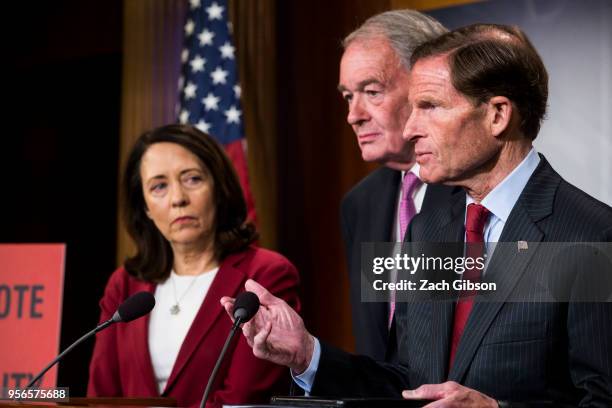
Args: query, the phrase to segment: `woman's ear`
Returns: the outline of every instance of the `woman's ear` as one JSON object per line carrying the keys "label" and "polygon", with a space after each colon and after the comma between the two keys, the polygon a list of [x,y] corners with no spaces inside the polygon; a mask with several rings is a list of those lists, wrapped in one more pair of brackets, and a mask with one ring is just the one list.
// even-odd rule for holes
{"label": "woman's ear", "polygon": [[503,134],[507,130],[510,125],[514,111],[513,103],[505,96],[494,96],[488,100],[488,116],[491,133],[496,138]]}

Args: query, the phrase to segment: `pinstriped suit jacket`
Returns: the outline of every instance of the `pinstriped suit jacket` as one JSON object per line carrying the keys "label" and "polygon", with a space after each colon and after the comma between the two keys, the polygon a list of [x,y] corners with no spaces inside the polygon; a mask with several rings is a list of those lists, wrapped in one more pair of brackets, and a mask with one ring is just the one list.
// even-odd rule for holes
{"label": "pinstriped suit jacket", "polygon": [[[400,397],[401,390],[415,388],[422,384],[452,380],[501,400],[520,401],[548,400],[583,406],[612,407],[612,303],[522,303],[501,301],[494,303],[476,302],[466,326],[453,366],[448,367],[450,341],[455,302],[398,303],[396,318],[399,364],[378,363],[365,357],[350,355],[323,344],[320,362],[311,395],[366,397]],[[594,199],[562,179],[542,156],[541,161],[512,210],[499,242],[612,242],[612,208]],[[415,217],[410,227],[409,238],[416,242],[443,242],[462,241],[464,236],[465,193],[459,193],[450,199],[447,207]],[[496,277],[499,295],[504,299],[541,266],[534,259],[496,251],[487,268],[487,276]],[[609,269],[600,273],[612,273]]]}
{"label": "pinstriped suit jacket", "polygon": [[[349,276],[353,332],[355,339],[357,353],[369,356],[376,360],[395,361],[396,357],[395,329],[389,330],[388,326],[389,306],[388,302],[361,302],[361,243],[366,242],[386,242],[392,240],[398,193],[401,182],[401,171],[381,167],[367,176],[346,194],[342,202],[340,215],[342,234],[345,246]],[[425,212],[443,205],[450,198],[453,188],[440,185],[427,186],[421,212]]]}

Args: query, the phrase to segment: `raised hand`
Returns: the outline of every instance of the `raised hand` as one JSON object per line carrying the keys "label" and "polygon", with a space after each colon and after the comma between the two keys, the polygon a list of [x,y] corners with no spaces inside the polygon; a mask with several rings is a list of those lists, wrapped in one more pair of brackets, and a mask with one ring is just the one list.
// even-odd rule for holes
{"label": "raised hand", "polygon": [[[248,280],[245,285],[245,289],[254,293],[258,296],[261,305],[257,314],[248,322],[242,326],[243,333],[249,345],[253,348],[253,352],[256,357],[289,367],[298,375],[306,370],[311,360],[314,349],[314,338],[306,329],[300,316],[283,300],[274,296],[263,287],[253,280]],[[220,302],[231,318],[234,301],[233,298],[223,297]]]}

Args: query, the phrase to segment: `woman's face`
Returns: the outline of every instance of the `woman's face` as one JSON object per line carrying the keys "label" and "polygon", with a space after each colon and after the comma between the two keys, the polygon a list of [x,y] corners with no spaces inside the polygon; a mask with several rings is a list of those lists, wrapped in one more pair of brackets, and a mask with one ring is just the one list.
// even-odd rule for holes
{"label": "woman's face", "polygon": [[191,245],[195,244],[205,246],[214,241],[214,231],[215,209],[213,193],[214,182],[202,163],[193,153],[178,144],[167,142],[155,143],[147,149],[141,160],[140,171],[147,215],[154,223],[164,237],[169,241],[173,248],[177,245]]}

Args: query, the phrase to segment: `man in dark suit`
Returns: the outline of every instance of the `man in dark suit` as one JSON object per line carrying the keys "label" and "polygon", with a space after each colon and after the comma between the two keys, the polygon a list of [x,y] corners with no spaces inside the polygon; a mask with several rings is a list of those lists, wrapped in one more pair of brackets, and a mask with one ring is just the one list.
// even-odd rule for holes
{"label": "man in dark suit", "polygon": [[[418,48],[413,55],[409,97],[412,111],[403,136],[413,142],[422,180],[460,186],[464,190],[450,199],[446,207],[414,218],[407,237],[421,242],[466,242],[465,253],[490,258],[484,268],[471,268],[469,280],[496,282],[494,301],[487,302],[486,294],[470,295],[461,292],[452,302],[430,301],[397,304],[398,364],[378,363],[366,357],[351,355],[322,344],[307,332],[298,316],[251,280],[244,286],[257,292],[265,307],[242,329],[256,356],[290,366],[298,384],[313,395],[398,397],[434,400],[428,407],[492,407],[548,401],[556,405],[612,407],[612,305],[606,292],[595,300],[577,296],[585,280],[600,279],[605,283],[612,272],[609,263],[596,261],[607,256],[579,254],[565,263],[565,253],[551,257],[548,249],[555,243],[600,242],[608,246],[612,238],[612,209],[563,180],[532,146],[547,106],[547,75],[544,65],[526,36],[515,27],[479,24],[458,29]],[[551,287],[537,278],[560,266],[568,268],[569,279]],[[232,302],[225,298],[226,309]]]}
{"label": "man in dark suit", "polygon": [[[344,52],[340,67],[339,89],[348,106],[347,121],[355,132],[364,161],[378,163],[383,166],[360,181],[344,198],[341,205],[341,224],[348,265],[353,327],[357,353],[369,356],[377,360],[393,361],[395,356],[395,337],[392,316],[395,307],[388,302],[363,302],[361,296],[361,276],[360,259],[362,242],[402,241],[409,218],[400,214],[409,205],[415,210],[408,215],[431,209],[447,201],[453,189],[443,186],[428,186],[420,182],[412,144],[402,140],[402,132],[410,110],[407,103],[409,63],[412,52],[417,46],[446,32],[445,28],[432,18],[413,10],[406,9],[385,12],[371,17],[343,40]],[[402,196],[403,180],[407,183],[411,176],[414,184],[406,187],[407,197]]]}

